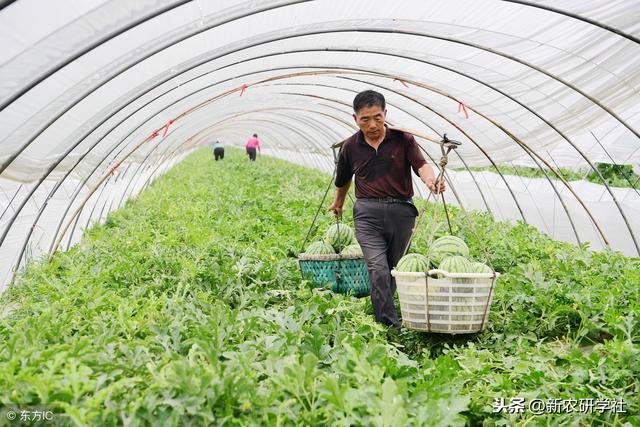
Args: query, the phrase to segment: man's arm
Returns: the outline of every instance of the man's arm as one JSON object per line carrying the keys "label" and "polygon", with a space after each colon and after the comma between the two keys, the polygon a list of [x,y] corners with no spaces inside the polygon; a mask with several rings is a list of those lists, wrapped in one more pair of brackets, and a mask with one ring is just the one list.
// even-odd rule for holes
{"label": "man's arm", "polygon": [[333,203],[328,209],[333,212],[336,217],[341,218],[342,216],[345,199],[351,184],[351,179],[343,186],[337,188],[336,193],[335,199]]}
{"label": "man's arm", "polygon": [[443,179],[439,180],[439,185],[436,185],[436,179],[435,174],[433,168],[429,164],[425,163],[418,171],[419,176],[424,183],[433,193],[437,194],[442,193],[445,189],[445,184]]}

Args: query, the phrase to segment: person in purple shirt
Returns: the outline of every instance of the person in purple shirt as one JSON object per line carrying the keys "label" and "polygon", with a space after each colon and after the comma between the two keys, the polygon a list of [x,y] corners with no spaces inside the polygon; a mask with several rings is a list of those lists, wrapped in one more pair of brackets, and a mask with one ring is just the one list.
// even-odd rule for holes
{"label": "person in purple shirt", "polygon": [[260,145],[257,134],[254,133],[252,137],[248,140],[245,146],[247,154],[248,154],[249,158],[252,162],[256,160],[257,150],[259,153],[260,149]]}
{"label": "person in purple shirt", "polygon": [[436,194],[445,190],[444,182],[436,182],[434,170],[426,161],[413,135],[398,130],[390,129],[385,125],[386,113],[386,103],[383,95],[372,90],[366,90],[356,95],[353,102],[354,119],[360,130],[344,143],[339,154],[335,182],[337,189],[335,199],[329,209],[338,217],[342,216],[344,202],[354,174],[356,202],[353,209],[356,237],[362,249],[367,266],[371,285],[371,299],[375,317],[377,321],[396,329],[400,329],[400,323],[393,299],[397,284],[389,271],[397,265],[410,239],[418,212],[412,200],[413,188],[411,171],[417,174],[427,187]]}

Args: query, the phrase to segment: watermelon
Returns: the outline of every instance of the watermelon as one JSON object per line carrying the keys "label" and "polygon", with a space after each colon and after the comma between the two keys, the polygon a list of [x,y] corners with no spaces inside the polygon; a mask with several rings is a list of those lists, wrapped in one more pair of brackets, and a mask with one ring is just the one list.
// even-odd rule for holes
{"label": "watermelon", "polygon": [[447,235],[439,238],[433,242],[430,248],[430,258],[433,265],[439,266],[444,259],[453,256],[461,256],[465,258],[469,256],[469,249],[463,240],[458,237]]}
{"label": "watermelon", "polygon": [[395,269],[396,271],[405,272],[424,272],[428,271],[429,267],[428,259],[424,255],[415,253],[410,253],[401,258],[397,265]]}
{"label": "watermelon", "polygon": [[363,256],[363,253],[361,248],[359,244],[357,243],[353,243],[350,245],[345,247],[341,252],[342,255],[355,256]]}
{"label": "watermelon", "polygon": [[334,254],[336,253],[331,245],[326,243],[322,241],[317,241],[312,243],[307,247],[306,254],[317,255],[321,255]]}
{"label": "watermelon", "polygon": [[471,265],[469,272],[474,273],[493,273],[493,269],[485,264],[480,262],[472,262]]}
{"label": "watermelon", "polygon": [[340,223],[338,223],[333,225],[327,229],[324,235],[324,242],[331,245],[336,253],[340,252],[346,247],[350,245],[354,242],[354,232],[352,228],[347,225]]}
{"label": "watermelon", "polygon": [[441,261],[438,268],[445,271],[452,273],[467,273],[471,272],[472,266],[471,262],[463,256],[456,255],[454,256],[448,257]]}

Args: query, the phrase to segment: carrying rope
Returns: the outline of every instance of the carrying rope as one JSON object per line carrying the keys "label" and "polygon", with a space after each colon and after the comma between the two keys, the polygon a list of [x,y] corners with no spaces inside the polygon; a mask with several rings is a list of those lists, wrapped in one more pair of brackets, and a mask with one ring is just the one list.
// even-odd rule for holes
{"label": "carrying rope", "polygon": [[[457,141],[451,140],[444,134],[440,143],[441,153],[441,158],[439,164],[440,170],[434,182],[436,190],[439,190],[444,181],[449,153],[462,144]],[[492,281],[487,299],[483,312],[480,330],[484,329],[487,313],[495,285],[496,279],[496,272],[492,265],[485,245],[483,240],[478,238],[476,227],[472,225],[470,228],[479,244],[480,249],[485,256],[485,260],[489,265],[493,272]],[[421,221],[425,215],[431,196],[436,193],[430,192],[425,201],[424,205],[419,214],[412,231],[411,235],[403,253],[403,257],[407,253],[414,238]],[[435,235],[439,227],[437,219],[438,208],[434,206],[431,221],[431,227],[427,239],[427,247],[430,249]],[[425,310],[427,325],[427,330],[431,332],[431,319],[429,307],[429,303],[428,280],[429,276],[427,271],[424,278],[426,302]],[[440,193],[450,235],[454,235],[448,208],[443,192]],[[475,222],[466,210],[461,206],[463,213],[469,220],[475,224]],[[431,261],[431,250],[428,251],[427,258],[427,264],[430,265]]]}
{"label": "carrying rope", "polygon": [[[303,252],[310,237],[316,223],[319,215],[323,207],[328,194],[336,177],[337,171],[338,158],[340,146],[332,146],[333,153],[334,157],[334,167],[331,178],[321,201],[315,214],[314,218],[301,247],[299,253]],[[336,215],[335,218],[337,227],[339,233],[340,222],[341,224],[342,217]],[[352,198],[350,193],[347,193],[348,198],[354,204],[353,198]],[[338,149],[338,152],[335,150]]]}
{"label": "carrying rope", "polygon": [[[448,156],[450,152],[460,146],[460,142],[449,139],[445,133],[440,143],[441,153],[441,158],[439,164],[440,168],[437,176],[434,181],[435,188],[438,189],[444,184],[444,175],[446,166],[448,163]],[[403,257],[407,253],[415,236],[419,225],[427,210],[429,200],[434,193],[430,191],[426,199],[423,207],[417,218],[414,226],[412,230],[411,235],[403,252]],[[436,220],[437,210],[434,206],[432,221],[431,222],[432,226],[428,239],[428,247],[430,247],[437,228],[436,229],[437,222]],[[443,192],[440,192],[450,233],[453,235],[451,223]]]}
{"label": "carrying rope", "polygon": [[[320,211],[321,211],[329,191],[331,189],[336,173],[335,167],[331,178],[321,201],[315,214],[314,218],[301,247],[299,253],[303,252],[306,245],[316,222],[318,218]],[[338,220],[337,216],[335,220]]]}

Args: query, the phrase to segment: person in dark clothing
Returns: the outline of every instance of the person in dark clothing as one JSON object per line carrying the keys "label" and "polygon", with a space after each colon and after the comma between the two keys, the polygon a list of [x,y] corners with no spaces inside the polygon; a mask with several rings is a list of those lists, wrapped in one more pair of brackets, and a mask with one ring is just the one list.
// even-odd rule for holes
{"label": "person in dark clothing", "polygon": [[335,182],[337,189],[335,199],[329,209],[339,218],[342,214],[344,202],[354,174],[356,200],[353,210],[356,235],[366,261],[372,288],[371,299],[375,317],[378,322],[399,329],[400,323],[393,299],[396,288],[395,280],[389,271],[396,266],[410,238],[418,212],[412,200],[413,188],[411,171],[417,174],[432,192],[439,193],[445,190],[443,181],[436,182],[434,170],[426,161],[413,135],[401,131],[390,129],[385,125],[386,107],[384,95],[371,90],[367,90],[356,95],[353,103],[354,119],[360,130],[344,143],[339,154]]}
{"label": "person in dark clothing", "polygon": [[214,156],[216,161],[221,160],[224,158],[224,146],[219,142],[221,141],[217,140],[216,141],[213,146],[213,150]]}

